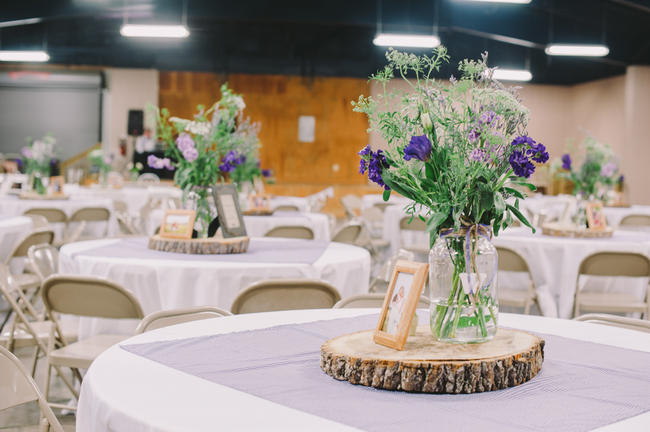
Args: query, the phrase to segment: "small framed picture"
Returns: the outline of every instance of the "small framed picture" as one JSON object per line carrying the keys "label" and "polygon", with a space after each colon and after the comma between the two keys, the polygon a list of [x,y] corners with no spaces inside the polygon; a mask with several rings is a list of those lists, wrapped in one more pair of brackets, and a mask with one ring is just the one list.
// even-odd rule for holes
{"label": "small framed picture", "polygon": [[246,236],[246,230],[239,202],[239,195],[234,185],[228,184],[218,185],[213,187],[213,193],[223,237],[228,238]]}
{"label": "small framed picture", "polygon": [[161,237],[172,238],[191,239],[192,235],[196,213],[192,210],[166,210],[164,216],[163,222],[159,234]]}
{"label": "small framed picture", "polygon": [[271,199],[269,195],[265,194],[254,194],[249,196],[249,211],[266,211],[271,212]]}
{"label": "small framed picture", "polygon": [[375,343],[398,350],[402,350],[406,342],[419,299],[422,293],[429,264],[404,261],[398,261],[395,267],[388,290],[385,297],[380,317],[373,339]]}
{"label": "small framed picture", "polygon": [[61,176],[51,176],[49,182],[50,193],[53,195],[62,195],[63,193],[64,178]]}
{"label": "small framed picture", "polygon": [[598,201],[594,201],[587,204],[586,208],[587,220],[587,224],[589,229],[596,230],[605,230],[607,226],[606,218],[603,211],[603,206],[602,202]]}

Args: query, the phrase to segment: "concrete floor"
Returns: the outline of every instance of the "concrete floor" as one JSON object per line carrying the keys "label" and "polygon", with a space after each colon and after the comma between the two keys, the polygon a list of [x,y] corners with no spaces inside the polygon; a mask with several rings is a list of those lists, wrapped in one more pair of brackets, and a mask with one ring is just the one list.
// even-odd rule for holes
{"label": "concrete floor", "polygon": [[[0,411],[0,432],[39,432],[40,410],[38,404],[35,401]],[[53,374],[50,392],[50,400],[62,403],[67,403],[71,400],[72,396],[59,377]],[[60,410],[54,408],[54,412],[63,426],[66,432],[75,431],[75,414],[62,415]],[[46,362],[44,358],[41,358],[38,363],[35,380],[41,391],[44,391],[46,375]],[[21,360],[28,371],[31,370],[31,365],[34,349],[32,348],[17,349],[15,353]]]}

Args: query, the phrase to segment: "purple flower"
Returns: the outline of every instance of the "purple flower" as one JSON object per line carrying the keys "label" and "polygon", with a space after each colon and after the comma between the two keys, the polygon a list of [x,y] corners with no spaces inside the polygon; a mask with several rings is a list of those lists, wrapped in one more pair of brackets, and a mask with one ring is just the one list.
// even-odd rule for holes
{"label": "purple flower", "polygon": [[420,136],[413,136],[410,140],[409,144],[404,148],[404,160],[408,161],[413,158],[417,159],[421,161],[426,161],[430,157],[432,150],[432,145],[429,139],[424,135]]}
{"label": "purple flower", "polygon": [[490,125],[491,125],[494,120],[495,120],[496,114],[495,112],[491,111],[487,111],[482,113],[479,117],[479,126]]}
{"label": "purple flower", "polygon": [[487,155],[484,149],[479,148],[475,148],[470,154],[469,157],[471,160],[479,162],[483,162],[487,160]]}
{"label": "purple flower", "polygon": [[180,133],[176,140],[176,142],[177,146],[180,151],[184,153],[189,150],[195,148],[195,146],[194,142],[189,134],[185,133]]}
{"label": "purple flower", "polygon": [[530,161],[524,152],[520,150],[513,150],[510,156],[509,161],[512,168],[515,174],[520,177],[529,178],[535,170],[535,166]]}
{"label": "purple flower", "polygon": [[608,178],[613,176],[616,171],[617,167],[615,163],[611,162],[609,162],[602,167],[601,172],[601,176]]}
{"label": "purple flower", "polygon": [[617,183],[620,184],[622,184],[624,181],[624,175],[620,175],[618,179],[617,178]]}
{"label": "purple flower", "polygon": [[385,157],[382,153],[382,150],[379,150],[375,153],[371,153],[370,158],[368,165],[368,178],[372,181],[385,188],[386,189],[391,189],[383,182],[382,176],[383,170],[389,167],[389,165]]}
{"label": "purple flower", "polygon": [[164,158],[160,160],[162,161],[162,167],[168,170],[172,171],[175,169],[173,165],[172,167],[171,160],[168,158]]}
{"label": "purple flower", "polygon": [[480,136],[480,131],[474,130],[475,129],[471,130],[468,137],[470,142],[475,142]]}
{"label": "purple flower", "polygon": [[561,156],[562,163],[562,168],[568,171],[571,171],[571,163],[572,163],[570,155],[567,153]]}
{"label": "purple flower", "polygon": [[220,170],[227,173],[231,172],[239,165],[245,162],[246,158],[244,155],[238,155],[234,150],[230,150],[221,160],[222,164],[218,166]]}
{"label": "purple flower", "polygon": [[365,174],[366,171],[368,167],[368,164],[366,160],[365,159],[361,159],[360,161],[359,172],[361,174]]}
{"label": "purple flower", "polygon": [[25,158],[30,159],[34,156],[33,155],[32,149],[26,146],[21,149],[21,153]]}
{"label": "purple flower", "polygon": [[361,156],[367,156],[371,154],[372,152],[369,144],[360,151],[357,153]]}
{"label": "purple flower", "polygon": [[547,162],[549,158],[549,154],[546,150],[546,147],[540,143],[536,143],[531,145],[527,155],[531,156],[532,160],[539,163],[543,163]]}
{"label": "purple flower", "polygon": [[187,148],[183,151],[182,152],[183,156],[188,162],[192,162],[197,159],[199,154],[197,149],[194,147],[189,147],[191,148]]}
{"label": "purple flower", "polygon": [[272,170],[268,169],[262,169],[261,172],[262,176],[268,178],[268,177],[272,177],[273,173]]}
{"label": "purple flower", "polygon": [[168,158],[159,158],[154,155],[149,155],[147,159],[147,165],[152,168],[157,169],[161,169],[174,170],[174,168],[171,164],[171,160]]}

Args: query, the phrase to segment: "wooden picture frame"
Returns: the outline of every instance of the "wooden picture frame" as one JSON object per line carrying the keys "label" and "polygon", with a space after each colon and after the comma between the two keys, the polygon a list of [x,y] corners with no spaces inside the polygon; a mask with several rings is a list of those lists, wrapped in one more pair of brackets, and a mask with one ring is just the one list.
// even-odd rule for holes
{"label": "wooden picture frame", "polygon": [[64,180],[63,176],[52,176],[49,180],[49,186],[50,194],[55,195],[63,195],[63,192]]}
{"label": "wooden picture frame", "polygon": [[586,205],[587,223],[588,228],[594,230],[599,231],[607,229],[607,224],[606,219],[603,208],[603,203],[599,201],[590,202]]}
{"label": "wooden picture frame", "polygon": [[404,348],[418,303],[423,290],[429,264],[406,261],[398,261],[394,269],[373,339],[375,343],[399,350]]}
{"label": "wooden picture frame", "polygon": [[192,237],[193,230],[196,213],[194,210],[174,210],[170,209],[165,211],[163,222],[160,228],[159,236],[165,238],[191,239]]}
{"label": "wooden picture frame", "polygon": [[239,194],[235,186],[231,184],[222,184],[213,187],[213,195],[218,214],[220,227],[224,238],[242,237],[246,236],[246,229],[241,210],[239,200]]}
{"label": "wooden picture frame", "polygon": [[271,199],[270,195],[266,194],[251,194],[248,199],[248,211],[253,212],[271,212]]}

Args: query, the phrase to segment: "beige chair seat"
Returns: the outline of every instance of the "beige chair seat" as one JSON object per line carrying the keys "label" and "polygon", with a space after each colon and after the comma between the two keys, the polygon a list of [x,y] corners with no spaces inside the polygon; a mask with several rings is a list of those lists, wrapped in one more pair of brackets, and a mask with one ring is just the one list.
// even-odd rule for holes
{"label": "beige chair seat", "polygon": [[[36,345],[31,333],[18,325],[14,331],[13,337],[14,341],[14,347],[16,348],[32,346]],[[45,343],[47,342],[54,323],[50,321],[40,321],[36,322],[30,322],[30,326],[38,338]],[[62,327],[63,336],[68,343],[73,342],[77,340],[77,325],[73,324],[65,323]],[[10,326],[8,324],[5,331],[0,334],[0,345],[6,346],[11,336]]]}
{"label": "beige chair seat", "polygon": [[580,292],[580,310],[595,310],[606,313],[619,312],[645,312],[647,309],[647,305],[644,301],[639,299],[632,295],[624,293],[606,293],[584,292]]}
{"label": "beige chair seat", "polygon": [[37,275],[33,273],[24,273],[16,275],[12,275],[13,278],[21,288],[25,291],[30,290],[39,286],[41,281]]}
{"label": "beige chair seat", "polygon": [[130,335],[118,335],[100,334],[68,345],[59,349],[51,351],[48,356],[50,364],[85,369],[89,368],[92,362],[103,352],[112,346],[128,338]]}

